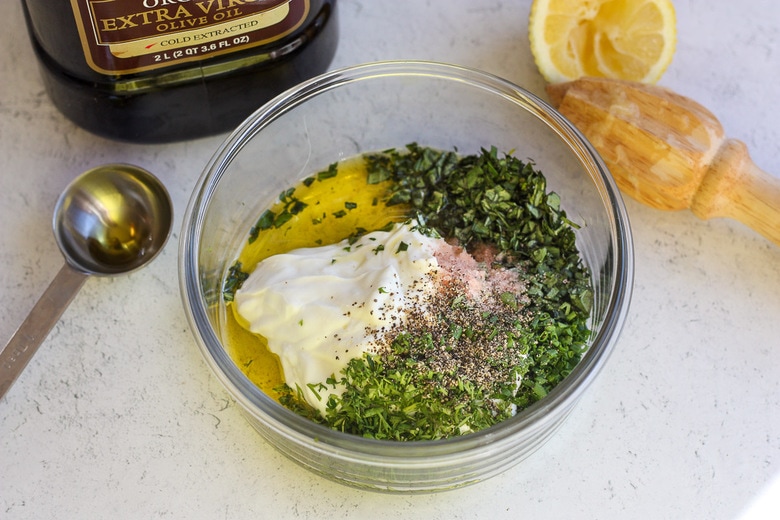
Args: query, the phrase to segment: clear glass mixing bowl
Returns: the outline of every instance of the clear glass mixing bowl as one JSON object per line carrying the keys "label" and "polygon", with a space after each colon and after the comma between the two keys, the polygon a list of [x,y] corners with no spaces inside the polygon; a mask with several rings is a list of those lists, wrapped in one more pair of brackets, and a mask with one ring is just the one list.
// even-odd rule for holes
{"label": "clear glass mixing bowl", "polygon": [[[629,225],[622,199],[601,159],[581,134],[549,105],[516,85],[486,73],[451,65],[423,62],[405,61],[367,64],[327,73],[284,93],[259,109],[229,136],[210,161],[198,183],[186,212],[180,243],[180,281],[183,300],[191,327],[207,363],[259,433],[286,456],[319,474],[345,484],[382,491],[421,492],[449,489],[480,481],[505,470],[531,453],[553,435],[599,372],[615,344],[628,309],[633,277],[633,251]],[[224,278],[259,214],[276,200],[280,192],[332,163],[364,152],[403,147],[409,142],[469,154],[491,146],[535,162],[548,179],[548,188],[558,193],[569,218],[582,226],[576,232],[578,248],[591,272],[595,292],[589,349],[573,372],[547,396],[518,415],[484,431],[442,441],[407,442],[379,441],[337,432],[311,422],[282,407],[249,381],[226,353],[222,339],[225,311],[220,292]]]}

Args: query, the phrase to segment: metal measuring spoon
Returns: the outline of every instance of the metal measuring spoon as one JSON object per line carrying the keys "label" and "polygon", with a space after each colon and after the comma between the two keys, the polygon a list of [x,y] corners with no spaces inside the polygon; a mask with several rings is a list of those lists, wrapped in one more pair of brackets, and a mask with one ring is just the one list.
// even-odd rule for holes
{"label": "metal measuring spoon", "polygon": [[22,324],[0,354],[0,399],[5,395],[89,275],[116,275],[130,272],[144,266],[160,252],[168,238],[172,222],[172,204],[166,189],[154,175],[138,167],[124,164],[110,164],[89,170],[73,180],[60,196],[54,209],[53,224],[55,237],[66,262]]}

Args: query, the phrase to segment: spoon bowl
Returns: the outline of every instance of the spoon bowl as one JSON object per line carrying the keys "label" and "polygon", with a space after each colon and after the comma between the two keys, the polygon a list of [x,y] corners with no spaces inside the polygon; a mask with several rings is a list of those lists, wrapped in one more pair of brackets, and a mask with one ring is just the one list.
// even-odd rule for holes
{"label": "spoon bowl", "polygon": [[167,240],[172,219],[172,206],[167,193],[161,183],[150,173],[137,167],[123,164],[100,166],[77,177],[60,197],[55,207],[53,219],[54,234],[60,249],[68,262],[74,267],[86,273],[100,275],[113,275],[131,272],[143,266],[158,254]]}
{"label": "spoon bowl", "polygon": [[107,276],[128,273],[144,266],[161,251],[169,236],[172,222],[172,204],[166,189],[154,175],[139,167],[123,164],[109,164],[89,170],[72,181],[60,196],[55,206],[53,224],[55,238],[66,262],[22,324],[0,354],[0,399],[5,395],[89,275]]}

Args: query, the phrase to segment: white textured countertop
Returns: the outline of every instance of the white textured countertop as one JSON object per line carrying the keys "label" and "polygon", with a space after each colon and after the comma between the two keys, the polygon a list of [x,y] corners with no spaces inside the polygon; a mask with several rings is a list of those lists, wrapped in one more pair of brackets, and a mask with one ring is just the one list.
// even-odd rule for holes
{"label": "white textured countertop", "polygon": [[[162,146],[126,145],[97,138],[75,127],[56,111],[44,92],[26,34],[19,1],[0,1],[0,196],[0,342],[11,336],[63,262],[50,230],[53,205],[61,189],[79,172],[106,162],[132,162],[156,172],[169,188],[177,212],[174,234],[160,257],[146,269],[121,278],[90,278],[0,406],[0,518],[220,518],[386,518],[735,519],[760,518],[761,505],[780,507],[780,249],[737,222],[700,221],[688,212],[659,212],[627,199],[636,248],[636,280],[632,307],[620,341],[601,375],[556,436],[526,461],[487,482],[452,492],[423,496],[385,495],[354,490],[317,477],[284,458],[257,435],[204,364],[183,315],[177,279],[177,245],[183,211],[200,172],[224,136]],[[758,166],[780,176],[780,4],[774,0],[711,1],[676,0],[679,42],[675,59],[660,83],[700,102],[720,119],[728,136],[746,141]],[[530,0],[414,1],[339,0],[342,39],[334,67],[381,59],[410,58],[452,62],[488,70],[546,97],[526,41]]]}

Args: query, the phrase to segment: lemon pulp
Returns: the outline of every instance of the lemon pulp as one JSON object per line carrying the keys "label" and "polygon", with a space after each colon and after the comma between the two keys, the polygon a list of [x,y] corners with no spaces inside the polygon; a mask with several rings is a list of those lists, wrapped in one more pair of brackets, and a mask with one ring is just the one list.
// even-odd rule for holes
{"label": "lemon pulp", "polygon": [[542,75],[551,83],[569,81],[586,76],[604,77],[652,83],[658,81],[671,62],[676,44],[675,12],[671,0],[533,0],[529,22],[529,38],[534,59]]}

